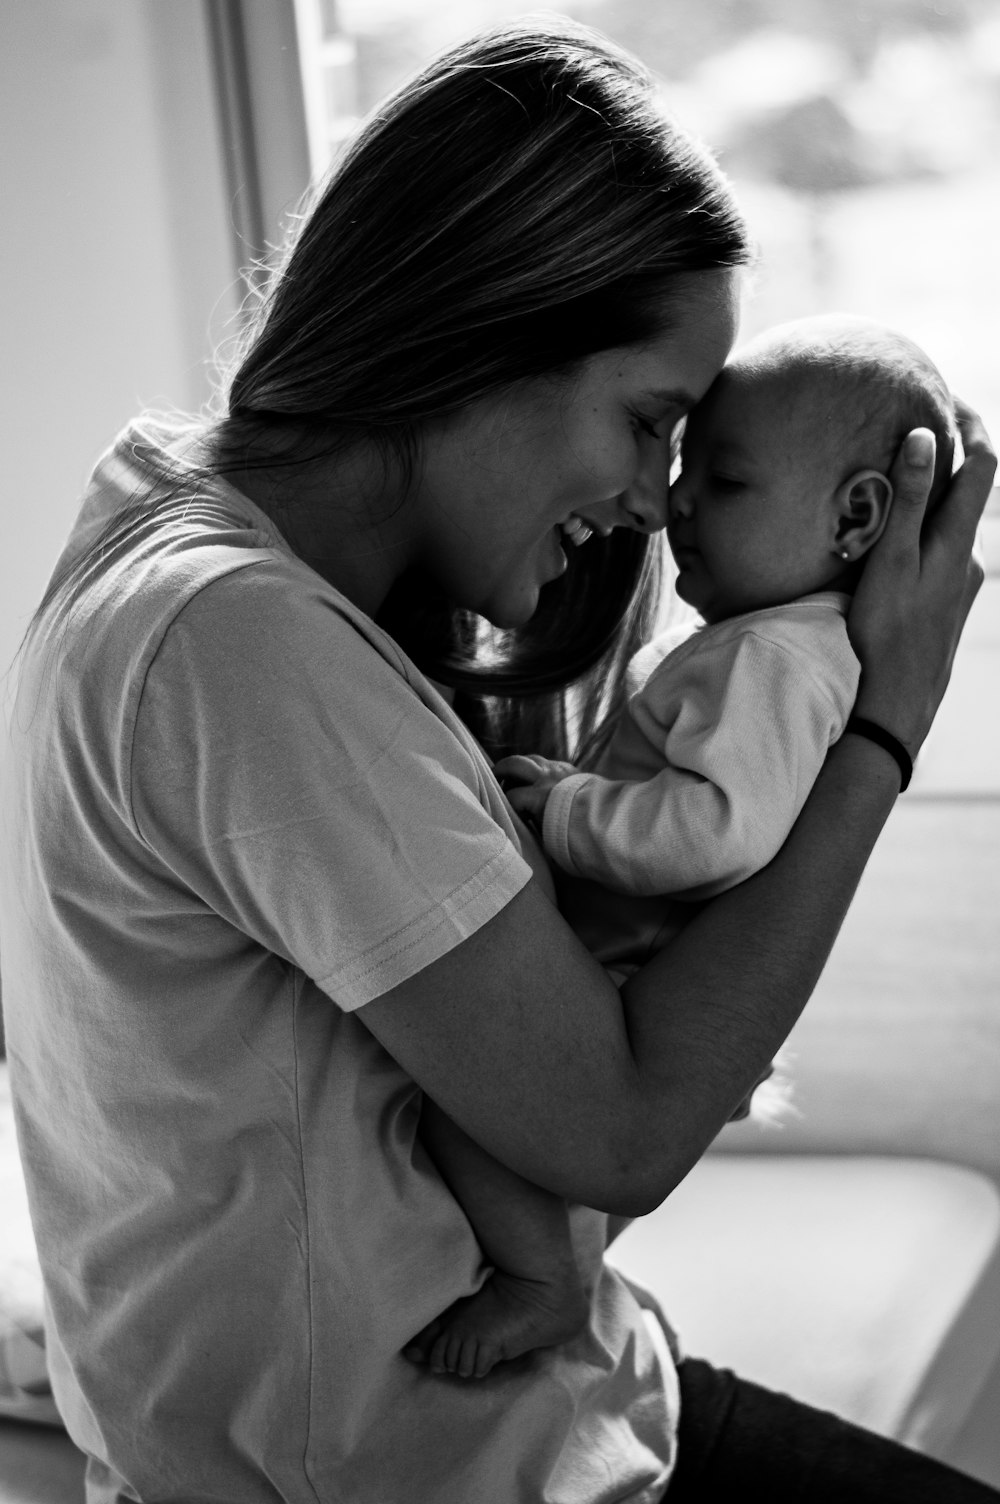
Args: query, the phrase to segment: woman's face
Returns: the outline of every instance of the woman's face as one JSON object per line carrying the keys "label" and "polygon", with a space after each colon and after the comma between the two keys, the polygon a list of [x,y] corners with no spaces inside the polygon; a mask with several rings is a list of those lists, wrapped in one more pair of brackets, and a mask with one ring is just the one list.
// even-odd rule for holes
{"label": "woman's face", "polygon": [[646,344],[607,350],[582,361],[568,378],[537,378],[477,402],[428,429],[424,444],[424,463],[410,519],[416,526],[418,560],[455,604],[476,611],[500,627],[520,626],[534,615],[541,587],[564,572],[572,537],[627,526],[647,533],[662,528],[666,519],[671,434],[677,423],[705,393],[732,348],[738,320],[738,273],[709,270],[680,277],[671,330]]}

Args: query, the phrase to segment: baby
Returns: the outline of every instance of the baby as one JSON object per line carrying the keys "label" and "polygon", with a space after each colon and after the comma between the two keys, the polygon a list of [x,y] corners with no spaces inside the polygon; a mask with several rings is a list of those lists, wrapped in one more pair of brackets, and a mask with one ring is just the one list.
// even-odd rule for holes
{"label": "baby", "polygon": [[[933,364],[910,340],[864,319],[834,316],[801,320],[771,329],[739,350],[686,422],[679,477],[669,491],[668,538],[678,571],[676,590],[705,622],[677,646],[676,634],[653,640],[631,664],[632,697],[583,770],[539,757],[512,757],[497,765],[498,775],[521,782],[508,796],[517,811],[532,818],[559,873],[560,908],[618,984],[675,935],[700,902],[740,882],[771,861],[794,823],[832,743],[842,735],[855,698],[861,669],[847,636],[845,613],[865,555],[883,531],[893,494],[887,474],[903,436],[917,426],[932,430],[937,446],[932,506],[951,474],[956,429],[949,392]],[[480,1290],[421,1331],[404,1353],[436,1371],[481,1378],[499,1361],[570,1338],[582,1323],[588,1299],[573,1259],[569,1214],[563,1202],[500,1167],[428,1103],[421,1129],[431,1154],[464,1208],[495,1271]]]}

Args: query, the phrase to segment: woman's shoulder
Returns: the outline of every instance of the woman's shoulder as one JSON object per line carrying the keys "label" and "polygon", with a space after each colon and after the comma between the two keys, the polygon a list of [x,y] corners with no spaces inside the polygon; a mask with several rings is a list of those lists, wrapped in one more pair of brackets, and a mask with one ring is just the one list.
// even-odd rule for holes
{"label": "woman's shoulder", "polygon": [[190,462],[163,431],[133,426],[124,432],[96,466],[55,578],[58,582],[37,614],[22,660],[26,691],[38,708],[49,707],[61,720],[84,712],[111,733],[112,724],[134,723],[141,702],[155,693],[178,724],[184,724],[194,702],[232,701],[231,688],[239,684],[246,695],[275,705],[338,688],[340,704],[363,689],[395,723],[409,707],[417,674],[391,640],[367,617],[292,552],[268,516],[224,479]]}

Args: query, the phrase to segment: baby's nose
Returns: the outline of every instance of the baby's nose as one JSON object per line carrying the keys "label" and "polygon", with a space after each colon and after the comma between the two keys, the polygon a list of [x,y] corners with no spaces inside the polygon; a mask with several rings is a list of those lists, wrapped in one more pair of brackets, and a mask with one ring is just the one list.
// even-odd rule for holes
{"label": "baby's nose", "polygon": [[683,471],[669,487],[668,506],[668,516],[690,517],[693,513],[694,503],[693,487],[685,479]]}

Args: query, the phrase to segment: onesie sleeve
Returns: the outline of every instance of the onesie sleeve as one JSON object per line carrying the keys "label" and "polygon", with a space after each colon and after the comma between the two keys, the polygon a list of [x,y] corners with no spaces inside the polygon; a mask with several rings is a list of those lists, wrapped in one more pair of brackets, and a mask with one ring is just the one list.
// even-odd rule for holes
{"label": "onesie sleeve", "polygon": [[574,774],[556,786],[547,800],[543,829],[545,850],[562,869],[619,892],[700,900],[732,887],[768,863],[779,849],[805,801],[830,746],[841,733],[857,691],[857,667],[839,616],[830,627],[842,641],[829,665],[818,654],[798,654],[793,645],[750,631],[724,638],[715,648],[690,655],[685,682],[661,705],[655,673],[641,691],[644,713],[662,750],[663,770],[643,782],[622,781],[591,774]]}
{"label": "onesie sleeve", "polygon": [[135,722],[131,781],[133,812],[139,836],[185,889],[207,925],[231,925],[235,943],[254,943],[303,970],[345,1010],[358,1007],[413,975],[470,935],[503,908],[531,876],[485,758],[441,704],[440,713],[333,603],[318,576],[315,590],[289,583],[279,564],[264,563],[218,579],[191,600],[168,629],[149,669]]}

